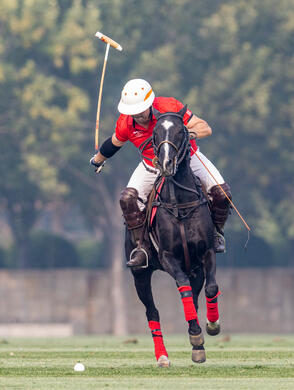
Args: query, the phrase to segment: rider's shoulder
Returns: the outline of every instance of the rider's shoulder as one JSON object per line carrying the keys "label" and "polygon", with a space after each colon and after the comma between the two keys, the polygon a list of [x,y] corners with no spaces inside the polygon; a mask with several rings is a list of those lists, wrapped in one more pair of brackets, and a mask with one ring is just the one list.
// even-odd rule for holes
{"label": "rider's shoulder", "polygon": [[183,106],[183,105],[180,101],[173,97],[156,97],[154,100],[153,104],[154,108],[161,112],[176,112],[180,110]]}

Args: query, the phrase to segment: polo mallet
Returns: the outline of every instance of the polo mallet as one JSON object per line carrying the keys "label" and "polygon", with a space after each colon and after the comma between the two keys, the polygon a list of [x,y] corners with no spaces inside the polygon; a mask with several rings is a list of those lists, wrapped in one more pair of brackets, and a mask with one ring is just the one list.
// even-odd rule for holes
{"label": "polo mallet", "polygon": [[103,85],[105,73],[106,65],[108,57],[109,47],[111,46],[120,51],[123,51],[122,47],[118,43],[107,36],[98,31],[95,35],[97,37],[101,40],[106,43],[106,48],[103,67],[102,71],[98,101],[96,119],[95,140],[95,151],[97,154],[98,150],[98,146],[99,128],[100,114],[102,95]]}

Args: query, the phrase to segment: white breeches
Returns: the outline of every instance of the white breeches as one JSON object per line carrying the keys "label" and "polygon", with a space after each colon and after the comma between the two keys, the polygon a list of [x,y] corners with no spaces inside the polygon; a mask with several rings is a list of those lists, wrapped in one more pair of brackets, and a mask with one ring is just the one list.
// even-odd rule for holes
{"label": "white breeches", "polygon": [[[215,166],[198,150],[196,153],[199,156],[199,160],[196,155],[192,155],[190,165],[192,170],[196,176],[198,176],[205,187],[208,193],[212,187],[218,184],[223,184],[224,180],[223,178]],[[139,197],[142,201],[138,200],[138,203],[140,210],[143,210],[145,206],[144,204],[147,200],[147,198],[152,189],[153,185],[158,174],[147,171],[142,162],[141,161],[133,173],[126,187],[131,187],[137,189]],[[209,168],[210,174],[205,167]],[[202,161],[206,165],[204,166],[201,162]],[[214,177],[213,179],[212,174]]]}

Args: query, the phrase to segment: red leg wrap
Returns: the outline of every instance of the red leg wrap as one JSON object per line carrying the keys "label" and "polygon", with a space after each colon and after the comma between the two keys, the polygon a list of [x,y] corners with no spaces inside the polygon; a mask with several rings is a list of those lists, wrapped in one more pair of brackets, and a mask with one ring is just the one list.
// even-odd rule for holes
{"label": "red leg wrap", "polygon": [[150,321],[148,322],[152,335],[154,344],[155,356],[158,361],[159,357],[163,355],[168,357],[168,355],[166,349],[164,345],[163,338],[160,326],[160,322],[154,321]]}
{"label": "red leg wrap", "polygon": [[183,304],[185,316],[185,318],[187,322],[191,320],[197,320],[197,324],[198,322],[199,324],[197,314],[193,300],[192,291],[192,290],[191,286],[182,286],[178,288],[178,289],[181,295],[181,299]]}
{"label": "red leg wrap", "polygon": [[207,316],[207,319],[211,322],[216,322],[219,318],[218,306],[217,297],[221,294],[220,290],[216,295],[216,296],[212,298],[208,298],[206,297]]}

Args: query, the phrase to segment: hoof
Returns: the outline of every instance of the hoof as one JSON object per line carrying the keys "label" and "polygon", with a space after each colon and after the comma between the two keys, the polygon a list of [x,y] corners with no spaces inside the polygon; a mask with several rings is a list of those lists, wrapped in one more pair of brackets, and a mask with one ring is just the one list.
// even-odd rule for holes
{"label": "hoof", "polygon": [[169,367],[170,365],[170,361],[169,361],[167,356],[163,355],[161,355],[158,360],[157,363],[158,367]]}
{"label": "hoof", "polygon": [[204,343],[204,337],[202,331],[201,333],[197,335],[193,335],[189,334],[190,340],[191,345],[194,347],[198,347],[203,345]]}
{"label": "hoof", "polygon": [[208,320],[207,319],[206,330],[207,334],[211,335],[209,336],[214,336],[219,334],[220,332],[220,326],[219,319],[215,322],[211,322]]}
{"label": "hoof", "polygon": [[196,363],[204,363],[206,360],[206,356],[204,348],[202,349],[193,349],[196,347],[193,347],[192,354],[192,361]]}

